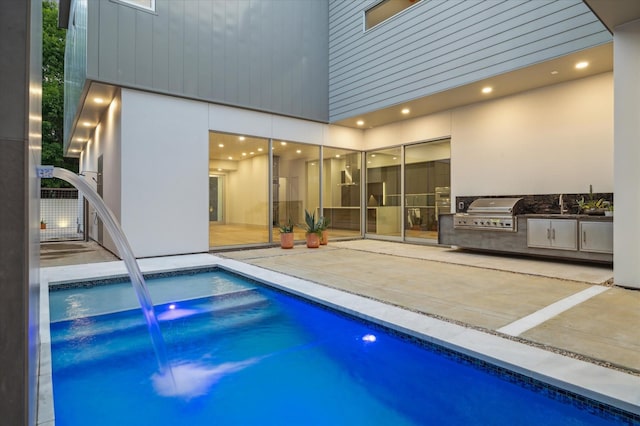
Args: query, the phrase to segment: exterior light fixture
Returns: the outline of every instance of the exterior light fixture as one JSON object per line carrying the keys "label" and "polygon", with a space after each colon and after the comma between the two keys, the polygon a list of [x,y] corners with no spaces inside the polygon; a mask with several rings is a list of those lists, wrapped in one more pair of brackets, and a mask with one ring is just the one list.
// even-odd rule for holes
{"label": "exterior light fixture", "polygon": [[248,153],[244,152],[243,151],[242,156],[246,156],[247,154]]}
{"label": "exterior light fixture", "polygon": [[575,68],[578,69],[583,69],[587,67],[588,67],[589,63],[585,61],[580,62],[576,63]]}
{"label": "exterior light fixture", "polygon": [[363,120],[359,120],[355,123],[359,126],[363,126],[364,125],[364,121]]}
{"label": "exterior light fixture", "polygon": [[258,148],[258,151],[261,152],[263,151],[263,148]]}
{"label": "exterior light fixture", "polygon": [[228,160],[232,160],[233,158],[234,157],[230,156],[229,155]]}
{"label": "exterior light fixture", "polygon": [[224,144],[220,143],[222,144],[218,144],[218,145],[220,148],[224,147]]}
{"label": "exterior light fixture", "polygon": [[103,98],[97,97],[95,97],[94,100],[95,103],[98,104],[103,104],[105,102]]}
{"label": "exterior light fixture", "polygon": [[286,146],[288,144],[284,141],[282,141],[279,143],[283,146]]}
{"label": "exterior light fixture", "polygon": [[409,108],[405,108],[401,110],[401,113],[405,115],[410,113],[410,109]]}
{"label": "exterior light fixture", "polygon": [[243,136],[239,136],[239,138],[237,138],[241,141],[244,141],[245,139],[245,137]]}
{"label": "exterior light fixture", "polygon": [[299,148],[297,151],[296,149],[296,153],[299,154],[302,152]]}
{"label": "exterior light fixture", "polygon": [[493,90],[493,88],[491,87],[484,87],[481,91],[483,92],[481,93],[487,94],[491,93]]}
{"label": "exterior light fixture", "polygon": [[86,121],[81,124],[85,127],[90,127],[93,125],[89,122],[86,122]]}

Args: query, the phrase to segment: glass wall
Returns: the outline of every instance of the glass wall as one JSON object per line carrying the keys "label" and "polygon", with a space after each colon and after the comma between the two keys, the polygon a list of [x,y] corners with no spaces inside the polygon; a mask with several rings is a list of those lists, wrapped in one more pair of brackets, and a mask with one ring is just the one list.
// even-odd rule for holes
{"label": "glass wall", "polygon": [[209,232],[210,247],[264,243],[269,243],[269,140],[265,139],[239,135],[209,132],[209,163],[210,189],[209,212],[210,219]]}
{"label": "glass wall", "polygon": [[[301,144],[288,141],[273,140],[273,151],[273,241],[279,241],[279,232],[278,225],[287,223],[290,218],[297,225],[304,224],[304,213],[306,209],[318,217],[320,203],[319,199],[320,149],[318,145]],[[294,227],[294,238],[301,241],[306,237],[302,226]]]}
{"label": "glass wall", "polygon": [[323,215],[330,220],[329,230],[331,238],[338,237],[357,237],[362,235],[361,228],[361,152],[337,148],[323,147]]}
{"label": "glass wall", "polygon": [[402,178],[401,173],[401,146],[366,153],[366,194],[367,200],[366,233],[382,236],[401,237],[402,208],[401,187]]}
{"label": "glass wall", "polygon": [[404,170],[405,182],[404,186],[405,194],[405,239],[411,239],[415,238],[422,239],[437,239],[438,214],[450,212],[450,140],[445,140],[405,146],[405,165]]}

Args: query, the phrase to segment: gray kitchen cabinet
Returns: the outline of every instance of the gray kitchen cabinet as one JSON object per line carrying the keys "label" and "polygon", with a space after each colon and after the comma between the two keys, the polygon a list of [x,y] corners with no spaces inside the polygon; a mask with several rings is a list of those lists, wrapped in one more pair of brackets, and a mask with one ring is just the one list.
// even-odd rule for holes
{"label": "gray kitchen cabinet", "polygon": [[578,250],[577,237],[577,220],[571,219],[530,219],[527,220],[527,243],[528,247],[549,248],[563,250]]}
{"label": "gray kitchen cabinet", "polygon": [[602,253],[613,253],[613,222],[598,222],[580,221],[580,251]]}

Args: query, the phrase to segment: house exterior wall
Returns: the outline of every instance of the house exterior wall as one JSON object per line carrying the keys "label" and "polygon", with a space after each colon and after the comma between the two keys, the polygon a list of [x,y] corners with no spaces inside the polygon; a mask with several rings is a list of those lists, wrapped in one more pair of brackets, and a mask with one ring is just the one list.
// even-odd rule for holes
{"label": "house exterior wall", "polygon": [[365,131],[364,142],[368,150],[381,147],[451,137],[451,182],[452,196],[499,195],[564,193],[587,193],[591,183],[595,192],[613,192],[613,78],[611,72],[531,91],[495,100],[483,102],[441,113],[409,120]]}
{"label": "house exterior wall", "polygon": [[[18,425],[35,425],[37,413],[38,372],[40,339],[39,334],[40,276],[39,261],[40,183],[36,176],[36,167],[41,163],[41,136],[42,8],[41,1],[8,0],[0,3],[0,91],[2,98],[0,105],[0,168],[1,172],[0,191],[2,202],[0,209],[0,290],[3,304],[0,314],[0,411],[3,424]],[[41,420],[48,420],[45,412]]]}
{"label": "house exterior wall", "polygon": [[252,0],[223,2],[208,0],[156,0],[156,12],[149,12],[112,1],[89,2],[89,24],[87,78],[134,88],[326,122],[328,117],[328,0],[301,1],[295,0]]}
{"label": "house exterior wall", "polygon": [[638,191],[638,183],[640,179],[640,170],[637,165],[640,157],[640,147],[638,143],[640,132],[640,87],[637,82],[637,72],[640,65],[640,19],[614,28],[614,90],[615,104],[614,108],[615,118],[615,183],[616,193],[614,233],[614,280],[616,284],[640,289],[640,263],[636,261],[640,255],[640,229],[637,218],[640,207],[640,191]]}
{"label": "house exterior wall", "polygon": [[[209,248],[208,233],[208,111],[206,103],[126,89],[122,89],[121,148],[121,225],[137,257],[144,257],[201,252],[207,252]],[[149,105],[153,105],[153,110],[149,111]]]}
{"label": "house exterior wall", "polygon": [[353,2],[331,0],[329,4],[329,101],[330,121],[337,121],[443,91],[611,41],[611,36],[581,0],[542,1],[512,0],[508,1],[454,0],[423,0],[384,22],[366,31],[363,30],[363,13],[379,0]]}

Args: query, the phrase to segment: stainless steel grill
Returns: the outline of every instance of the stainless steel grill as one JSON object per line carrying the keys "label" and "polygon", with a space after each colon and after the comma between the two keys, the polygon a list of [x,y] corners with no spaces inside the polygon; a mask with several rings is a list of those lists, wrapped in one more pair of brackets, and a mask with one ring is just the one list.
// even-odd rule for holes
{"label": "stainless steel grill", "polygon": [[459,213],[454,216],[454,228],[504,231],[517,231],[517,221],[515,216],[522,210],[523,204],[522,198],[479,198],[472,202],[469,206],[466,213]]}

